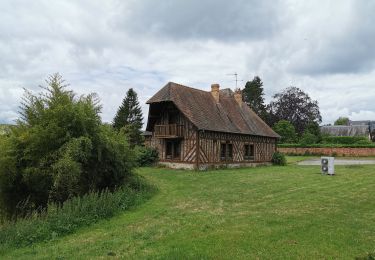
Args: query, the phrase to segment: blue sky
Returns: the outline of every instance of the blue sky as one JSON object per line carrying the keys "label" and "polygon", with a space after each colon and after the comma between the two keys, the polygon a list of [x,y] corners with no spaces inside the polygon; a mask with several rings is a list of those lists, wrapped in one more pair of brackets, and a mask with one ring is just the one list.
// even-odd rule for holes
{"label": "blue sky", "polygon": [[100,96],[103,107],[102,119],[107,122],[111,121],[128,88],[137,90],[146,119],[148,109],[144,102],[169,81],[173,81],[209,91],[211,83],[220,83],[222,87],[235,87],[233,78],[226,74],[237,72],[242,80],[249,80],[258,74],[264,81],[266,100],[270,100],[272,95],[291,85],[304,89],[314,99],[318,99],[324,123],[330,123],[340,116],[348,116],[354,120],[375,119],[375,39],[374,20],[375,2],[363,0],[309,1],[288,0],[284,1],[206,0],[175,1],[169,0],[154,1],[150,0],[64,1],[0,1],[0,123],[11,123],[18,117],[17,112],[24,88],[37,92],[49,74],[60,72],[73,90],[81,94],[96,92]]}

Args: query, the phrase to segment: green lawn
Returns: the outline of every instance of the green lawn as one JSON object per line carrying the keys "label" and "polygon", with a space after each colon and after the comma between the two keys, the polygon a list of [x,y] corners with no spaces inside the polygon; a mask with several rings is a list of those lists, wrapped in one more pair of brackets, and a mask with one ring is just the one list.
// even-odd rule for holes
{"label": "green lawn", "polygon": [[357,256],[363,256],[375,250],[375,166],[336,167],[336,176],[321,176],[319,167],[290,165],[285,167],[269,167],[201,172],[178,171],[159,168],[147,168],[139,169],[139,173],[158,186],[159,192],[151,199],[137,208],[109,220],[103,221],[87,228],[80,229],[77,233],[49,242],[5,252],[1,258],[30,258],[61,259],[84,258],[106,258],[112,256],[129,259],[136,258],[157,258],[161,259],[204,258],[230,259],[234,258],[289,259],[352,259]]}
{"label": "green lawn", "polygon": [[289,164],[294,164],[299,162],[302,161],[310,159],[319,158],[318,156],[286,156],[287,162]]}

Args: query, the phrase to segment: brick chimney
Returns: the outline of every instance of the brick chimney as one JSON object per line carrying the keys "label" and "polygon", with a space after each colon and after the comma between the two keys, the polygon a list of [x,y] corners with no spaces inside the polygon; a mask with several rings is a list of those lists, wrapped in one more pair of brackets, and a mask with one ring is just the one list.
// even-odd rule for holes
{"label": "brick chimney", "polygon": [[235,90],[234,97],[237,103],[238,103],[241,107],[243,102],[242,97],[242,93],[241,88],[240,90],[239,88]]}
{"label": "brick chimney", "polygon": [[211,93],[217,103],[219,103],[219,97],[220,89],[220,85],[218,84],[211,84]]}

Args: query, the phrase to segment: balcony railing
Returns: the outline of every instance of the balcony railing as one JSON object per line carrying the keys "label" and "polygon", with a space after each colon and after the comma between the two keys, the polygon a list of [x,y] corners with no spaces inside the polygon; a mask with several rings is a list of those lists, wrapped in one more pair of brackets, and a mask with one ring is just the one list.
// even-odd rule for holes
{"label": "balcony railing", "polygon": [[173,124],[169,124],[167,125],[155,125],[154,130],[155,137],[162,138],[179,138],[183,137],[183,125]]}

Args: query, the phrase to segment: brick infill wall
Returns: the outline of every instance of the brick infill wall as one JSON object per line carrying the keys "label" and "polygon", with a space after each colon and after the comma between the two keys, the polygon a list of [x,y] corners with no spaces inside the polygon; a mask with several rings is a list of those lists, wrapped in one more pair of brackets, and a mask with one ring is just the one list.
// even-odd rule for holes
{"label": "brick infill wall", "polygon": [[293,148],[286,148],[278,147],[277,150],[282,153],[286,154],[297,155],[305,155],[309,154],[314,155],[327,155],[332,156],[330,155],[339,156],[375,156],[375,148],[303,148],[299,147]]}

